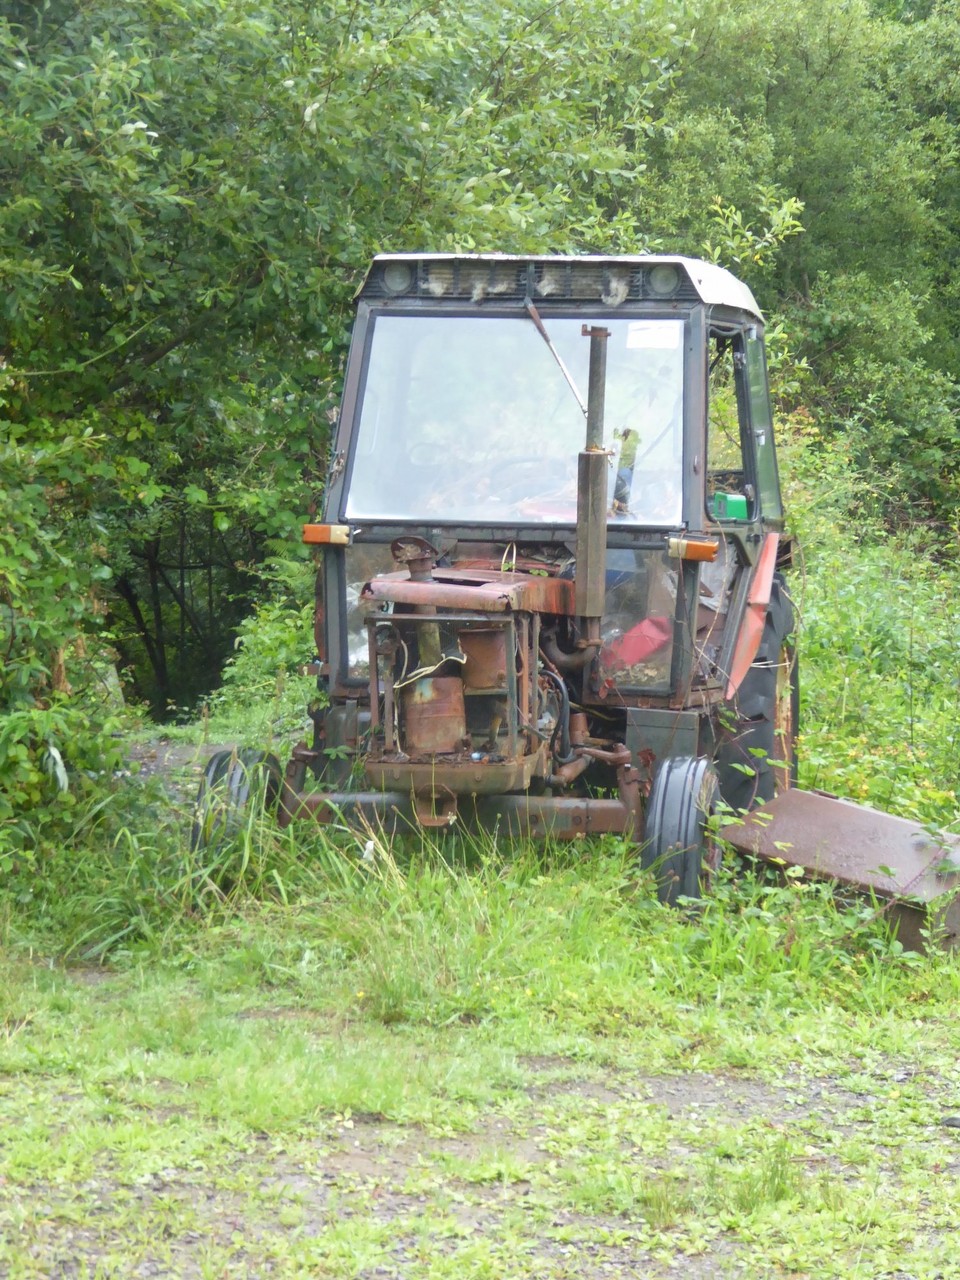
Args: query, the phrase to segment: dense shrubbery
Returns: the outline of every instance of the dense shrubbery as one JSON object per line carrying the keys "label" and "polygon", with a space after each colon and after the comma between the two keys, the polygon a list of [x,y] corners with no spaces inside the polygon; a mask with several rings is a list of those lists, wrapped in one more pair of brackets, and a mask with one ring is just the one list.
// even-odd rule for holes
{"label": "dense shrubbery", "polygon": [[[801,545],[791,583],[799,609],[802,688],[801,781],[937,826],[953,824],[959,815],[955,779],[958,671],[949,614],[958,567],[945,553],[935,560],[923,544],[923,527],[892,536],[876,513],[881,496],[864,491],[855,467],[835,439],[822,437],[802,414],[780,423],[786,491]],[[376,872],[364,862],[365,838],[296,823],[284,833],[251,809],[236,837],[209,849],[189,849],[190,796],[172,803],[148,783],[101,780],[95,795],[72,789],[38,817],[8,826],[6,879],[0,902],[16,902],[19,934],[45,938],[76,955],[98,957],[119,950],[161,947],[169,928],[233,913],[253,901],[353,903],[380,894],[390,911],[435,872],[453,899],[469,901],[479,883],[468,875],[459,889],[430,843],[404,851],[375,846]],[[850,964],[878,965],[897,953],[870,905],[833,903],[824,889],[796,881],[776,889],[761,877],[736,886],[725,881],[705,928],[682,933],[684,949],[704,947],[703,965],[746,964],[784,980],[845,974]],[[312,682],[294,674],[310,650],[309,565],[275,561],[264,604],[241,628],[241,641],[204,731],[265,746],[271,739],[279,756],[296,737]],[[73,740],[58,711],[33,708],[29,714],[47,787],[58,787],[39,744]],[[399,989],[384,967],[383,991],[364,983],[384,1017],[419,1017],[420,994]],[[468,865],[495,877],[505,851],[490,837],[460,850]],[[509,850],[522,866],[563,868],[570,853],[536,853],[519,847]],[[651,886],[638,890],[630,873],[628,911],[655,912]],[[643,929],[674,928],[649,916]],[[398,966],[409,982],[410,954]],[[590,859],[606,856],[591,844]]]}
{"label": "dense shrubbery", "polygon": [[[10,3],[0,21],[0,76],[6,107],[0,127],[0,257],[5,283],[0,305],[0,477],[11,517],[1,537],[0,600],[7,646],[2,691],[9,768],[2,772],[10,816],[52,795],[59,807],[102,763],[85,697],[101,706],[99,631],[105,624],[131,690],[163,717],[212,690],[242,628],[220,705],[273,681],[271,723],[288,723],[294,699],[276,689],[276,670],[290,670],[285,604],[268,598],[254,623],[241,623],[263,591],[258,570],[319,499],[355,278],[377,248],[639,251],[650,247],[708,254],[744,275],[771,316],[779,403],[815,421],[818,484],[875,494],[874,513],[894,532],[920,515],[942,541],[956,504],[956,391],[960,329],[944,264],[956,256],[960,225],[955,163],[957,9],[946,2],[915,11],[854,0],[825,15],[819,0],[761,0],[742,12],[721,0],[612,6],[602,2],[359,6],[340,0],[154,0],[141,4]],[[927,688],[904,682],[914,740]],[[921,610],[928,619],[941,597],[931,582]],[[820,644],[816,609],[811,601],[811,645]]]}
{"label": "dense shrubbery", "polygon": [[0,870],[9,866],[12,856],[30,857],[40,827],[61,835],[77,803],[94,793],[119,753],[110,735],[110,677],[114,675],[109,654],[97,637],[104,609],[96,587],[109,573],[100,560],[95,520],[76,520],[68,530],[61,508],[98,484],[105,474],[100,442],[88,434],[30,448],[13,440],[0,445],[0,490],[5,496],[0,542]]}
{"label": "dense shrubbery", "polygon": [[306,720],[306,706],[316,687],[315,677],[302,677],[299,670],[313,657],[314,567],[302,560],[273,559],[262,578],[263,598],[238,627],[235,654],[224,667],[222,688],[210,699],[211,731],[218,738],[261,747],[275,739],[285,744],[295,739]]}
{"label": "dense shrubbery", "polygon": [[940,827],[960,820],[956,778],[958,688],[960,669],[954,637],[958,568],[955,542],[920,520],[891,532],[881,516],[889,507],[889,493],[884,481],[867,486],[843,439],[822,436],[803,416],[781,423],[781,453],[792,523],[797,533],[801,551],[791,582],[800,609],[802,703],[801,782]]}

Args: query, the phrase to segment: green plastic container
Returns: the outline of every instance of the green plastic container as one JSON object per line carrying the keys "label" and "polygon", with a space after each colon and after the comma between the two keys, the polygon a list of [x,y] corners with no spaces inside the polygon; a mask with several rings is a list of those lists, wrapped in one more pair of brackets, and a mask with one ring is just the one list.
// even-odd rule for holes
{"label": "green plastic container", "polygon": [[713,496],[713,507],[714,517],[718,520],[746,520],[749,514],[748,509],[748,500],[745,495],[737,493],[732,494],[718,493]]}

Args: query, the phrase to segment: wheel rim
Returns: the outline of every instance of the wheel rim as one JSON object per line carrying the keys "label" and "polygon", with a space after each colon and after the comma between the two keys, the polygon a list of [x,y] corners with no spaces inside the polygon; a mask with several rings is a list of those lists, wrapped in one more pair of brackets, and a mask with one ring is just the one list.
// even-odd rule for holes
{"label": "wheel rim", "polygon": [[711,823],[718,791],[717,779],[711,763],[706,758],[674,757],[663,761],[656,773],[646,813],[641,861],[643,867],[656,871],[659,899],[667,905],[676,905],[679,897],[695,898],[708,888],[719,859],[719,853]]}

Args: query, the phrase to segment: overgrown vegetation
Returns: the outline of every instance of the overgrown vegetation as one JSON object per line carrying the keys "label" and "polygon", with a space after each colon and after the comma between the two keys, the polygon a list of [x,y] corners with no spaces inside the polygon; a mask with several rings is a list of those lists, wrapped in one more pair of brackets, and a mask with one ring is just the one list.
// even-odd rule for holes
{"label": "overgrown vegetation", "polygon": [[[946,956],[904,957],[868,904],[840,905],[823,885],[723,875],[707,908],[694,917],[662,908],[621,841],[550,850],[391,848],[375,839],[332,844],[307,832],[294,843],[254,823],[211,867],[185,861],[148,875],[148,849],[166,843],[144,832],[117,849],[114,885],[137,863],[140,929],[109,937],[113,919],[72,938],[75,957],[109,948],[123,962],[105,982],[89,969],[37,968],[11,956],[3,962],[4,1182],[0,1188],[1,1262],[21,1276],[49,1274],[68,1250],[94,1274],[149,1263],[173,1275],[241,1271],[440,1277],[565,1276],[601,1258],[657,1276],[680,1262],[693,1275],[748,1258],[751,1268],[821,1277],[884,1274],[908,1248],[912,1276],[949,1274],[955,1188],[938,1174],[953,1158],[952,1130],[938,1126],[955,1093],[957,966]],[[97,889],[89,866],[80,865],[77,898]],[[101,891],[99,911],[117,909]]]}
{"label": "overgrown vegetation", "polygon": [[[956,501],[955,414],[958,339],[949,270],[958,233],[953,52],[959,38],[954,4],[903,7],[852,0],[825,15],[813,0],[786,8],[770,0],[734,12],[724,0],[615,5],[590,0],[550,7],[533,3],[364,6],[284,0],[154,0],[140,4],[9,4],[0,23],[0,66],[6,109],[0,127],[0,255],[5,286],[0,311],[0,426],[14,466],[39,476],[30,514],[14,503],[0,594],[17,616],[27,583],[39,610],[52,619],[65,587],[37,580],[26,553],[38,515],[58,548],[71,547],[75,583],[56,647],[69,659],[100,631],[119,658],[128,690],[160,717],[180,716],[216,687],[242,621],[263,593],[257,570],[286,544],[319,497],[354,286],[373,251],[394,248],[633,251],[658,248],[708,254],[748,279],[794,358],[777,361],[782,407],[811,412],[824,439],[840,442],[894,524],[917,514],[947,528]],[[43,702],[52,667],[39,643],[30,697]],[[66,482],[47,461],[65,442],[75,441]],[[89,684],[76,668],[66,675],[75,691]]]}
{"label": "overgrown vegetation", "polygon": [[[523,0],[493,17],[482,7],[409,12],[212,0],[73,6],[20,6],[0,23],[11,107],[0,132],[0,161],[12,177],[0,230],[5,248],[2,485],[10,500],[0,542],[0,603],[7,646],[0,686],[0,858],[12,897],[71,953],[105,954],[244,896],[297,896],[300,871],[296,846],[268,837],[238,857],[243,870],[206,867],[183,849],[176,814],[138,829],[129,793],[119,784],[111,648],[133,664],[157,714],[197,715],[194,694],[223,678],[202,704],[202,734],[284,752],[298,734],[311,683],[297,674],[310,652],[311,570],[287,536],[318,493],[354,278],[374,248],[425,245],[527,249],[688,249],[736,266],[775,311],[769,332],[791,518],[803,551],[792,583],[803,621],[803,780],[937,826],[954,822],[957,683],[950,611],[956,572],[952,507],[952,314],[939,287],[944,228],[951,225],[949,104],[916,55],[928,30],[949,45],[951,9],[896,15],[853,2],[821,24],[766,4],[735,16],[724,6],[530,9]],[[851,229],[870,207],[870,255]],[[833,166],[846,156],[851,181],[838,189]]]}
{"label": "overgrown vegetation", "polygon": [[312,572],[292,543],[320,491],[354,281],[378,248],[680,250],[713,256],[748,279],[767,311],[789,511],[800,549],[791,583],[802,621],[801,780],[938,827],[956,824],[958,676],[955,634],[957,323],[949,267],[957,248],[955,5],[760,3],[501,5],[372,6],[207,0],[74,4],[9,4],[1,21],[0,414],[0,1034],[1,1110],[0,1267],[14,1274],[251,1274],[547,1276],[703,1271],[843,1277],[953,1274],[953,1130],[939,1123],[957,1109],[956,961],[905,954],[876,905],[730,862],[702,911],[666,912],[620,840],[535,850],[485,838],[448,845],[276,827],[254,811],[234,839],[193,851],[187,839],[195,770],[170,784],[131,777],[115,733],[128,727],[112,665],[156,716],[195,720],[181,736],[287,750],[312,688],[297,670],[310,655]]}
{"label": "overgrown vegetation", "polygon": [[[555,848],[504,846],[493,836],[441,845],[293,826],[283,833],[257,813],[215,850],[189,850],[190,795],[131,779],[72,809],[64,839],[39,825],[32,860],[14,859],[0,899],[3,938],[0,1068],[5,1074],[0,1264],[23,1276],[50,1274],[70,1254],[96,1275],[155,1265],[172,1275],[245,1273],[424,1276],[563,1277],[605,1260],[615,1272],[714,1274],[729,1266],[818,1277],[896,1274],[906,1249],[917,1280],[950,1274],[956,1195],[942,1172],[953,1161],[956,1039],[957,967],[953,956],[905,954],[875,903],[837,898],[827,885],[727,863],[707,904],[694,913],[663,909],[628,843],[611,839]],[[804,617],[804,778],[855,793],[862,780],[884,789],[898,768],[889,806],[940,823],[956,813],[948,746],[955,681],[947,644],[929,628],[907,628],[913,612],[934,610],[947,571],[874,523],[854,472],[835,460],[823,485],[823,441],[797,422],[783,425],[791,504],[808,550],[795,579]],[[305,621],[300,596],[281,573],[276,594],[238,652],[230,694],[195,733],[277,724],[278,676]],[[887,731],[890,721],[913,727],[914,741],[895,755]],[[855,509],[872,536],[851,547],[847,517]]]}
{"label": "overgrown vegetation", "polygon": [[920,521],[892,530],[882,521],[883,485],[867,486],[842,443],[826,438],[802,416],[780,424],[790,507],[801,550],[791,584],[801,612],[801,678],[803,686],[801,781],[937,827],[954,826],[960,814],[956,785],[958,657],[951,639],[957,586],[956,548],[951,537]]}

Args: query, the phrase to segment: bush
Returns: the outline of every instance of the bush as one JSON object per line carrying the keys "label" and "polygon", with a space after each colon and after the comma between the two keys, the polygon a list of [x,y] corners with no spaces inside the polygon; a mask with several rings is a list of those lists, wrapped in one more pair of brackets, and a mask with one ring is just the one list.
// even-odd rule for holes
{"label": "bush", "polygon": [[239,626],[235,646],[236,652],[224,669],[222,689],[211,699],[212,733],[223,738],[237,738],[252,745],[262,745],[275,737],[297,734],[305,718],[307,705],[315,690],[311,679],[300,675],[301,666],[313,656],[314,570],[312,563],[276,558],[268,562],[262,576],[267,595]]}
{"label": "bush", "polygon": [[792,525],[799,538],[802,556],[790,580],[801,618],[802,732],[800,743],[800,781],[935,826],[949,825],[960,816],[956,786],[957,692],[960,667],[952,630],[959,574],[953,550],[932,540],[929,527],[919,522],[891,533],[880,515],[886,496],[882,486],[864,486],[856,465],[839,440],[823,437],[809,418],[797,415],[781,424],[782,460]]}
{"label": "bush", "polygon": [[0,789],[0,866],[8,862],[14,853],[29,854],[46,824],[54,825],[118,758],[111,718],[103,714],[102,672],[110,663],[97,636],[103,615],[96,588],[110,573],[96,556],[97,538],[79,521],[64,517],[68,496],[82,466],[96,473],[97,441],[89,435],[66,438],[53,445],[28,450],[13,440],[0,446],[0,489],[5,495],[4,521],[0,528]]}

